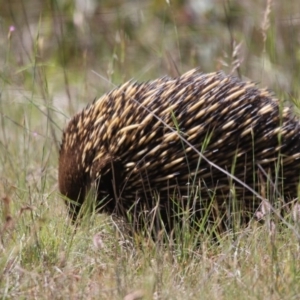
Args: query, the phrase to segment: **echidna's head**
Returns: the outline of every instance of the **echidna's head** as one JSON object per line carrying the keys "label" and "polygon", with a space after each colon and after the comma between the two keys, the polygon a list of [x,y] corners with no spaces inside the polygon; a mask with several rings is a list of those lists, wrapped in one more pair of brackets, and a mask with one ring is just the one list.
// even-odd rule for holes
{"label": "echidna's head", "polygon": [[118,176],[112,170],[115,165],[113,158],[104,151],[104,147],[97,138],[101,136],[98,132],[98,126],[95,130],[91,121],[90,111],[87,109],[73,117],[65,129],[63,135],[59,156],[59,170],[58,179],[60,192],[65,198],[65,200],[69,207],[69,211],[74,220],[76,219],[87,194],[92,184],[94,183],[99,200],[103,200],[98,210],[103,211],[107,210],[112,211],[114,207],[112,201],[114,195],[115,179]]}
{"label": "echidna's head", "polygon": [[60,150],[59,157],[59,169],[58,180],[60,193],[64,196],[66,202],[70,208],[70,212],[73,216],[74,220],[76,218],[81,206],[85,199],[86,191],[90,184],[88,174],[83,171],[82,158],[81,147],[78,147],[77,140],[77,134],[75,134],[74,130],[69,130],[75,127],[69,126],[68,129],[64,133]]}
{"label": "echidna's head", "polygon": [[80,211],[76,209],[76,203],[81,204],[83,203],[85,196],[85,185],[86,179],[82,177],[82,173],[76,172],[76,166],[71,158],[72,154],[64,148],[61,148],[60,152],[59,171],[59,189],[61,194],[66,197],[65,200],[68,205],[75,214],[76,214]]}

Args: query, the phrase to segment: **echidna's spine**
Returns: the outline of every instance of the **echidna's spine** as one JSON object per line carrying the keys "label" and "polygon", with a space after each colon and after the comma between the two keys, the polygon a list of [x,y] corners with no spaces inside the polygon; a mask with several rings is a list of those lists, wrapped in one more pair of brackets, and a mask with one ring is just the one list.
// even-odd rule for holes
{"label": "echidna's spine", "polygon": [[281,194],[288,198],[297,197],[297,187],[300,167],[299,122],[293,115],[290,108],[285,107],[266,90],[256,88],[255,84],[219,73],[201,74],[193,70],[177,78],[166,77],[145,83],[128,82],[106,94],[72,118],[64,132],[60,153],[59,170],[59,185],[61,193],[82,204],[87,190],[93,182],[97,179],[98,201],[106,199],[102,204],[105,210],[111,213],[115,211],[126,212],[135,205],[135,211],[151,210],[157,203],[159,197],[160,212],[170,208],[170,199],[177,199],[179,204],[185,203],[192,187],[199,194],[195,196],[198,211],[205,204],[204,199],[214,193],[216,202],[220,204],[232,198],[232,190],[243,208],[253,210],[257,205],[253,200],[253,193],[249,193],[237,182],[232,183],[232,176],[215,168],[201,157],[197,151],[201,151],[202,155],[217,166],[230,173],[259,193],[262,191],[260,181],[256,175],[259,168],[264,169],[277,184]]}

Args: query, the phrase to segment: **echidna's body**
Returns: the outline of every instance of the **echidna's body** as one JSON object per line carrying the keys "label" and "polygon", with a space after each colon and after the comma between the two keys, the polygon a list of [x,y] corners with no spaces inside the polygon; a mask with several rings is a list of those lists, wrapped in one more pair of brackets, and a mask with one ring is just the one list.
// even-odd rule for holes
{"label": "echidna's body", "polygon": [[[218,207],[230,207],[230,201],[237,200],[243,210],[254,211],[259,203],[253,195],[229,176],[213,167],[196,153],[196,148],[209,160],[235,176],[261,194],[262,186],[273,185],[266,178],[267,173],[276,187],[276,193],[262,196],[279,198],[283,194],[285,200],[297,197],[297,185],[299,181],[300,161],[300,142],[299,123],[288,108],[283,108],[279,101],[271,96],[266,90],[257,89],[253,83],[245,82],[221,73],[201,74],[194,70],[177,78],[163,78],[145,83],[129,82],[103,96],[71,119],[64,133],[60,152],[59,171],[59,186],[61,193],[80,204],[72,213],[77,214],[84,200],[87,190],[93,182],[97,181],[98,199],[104,211],[124,215],[130,210],[136,223],[143,212],[150,216],[159,211],[166,226],[181,209],[187,209],[187,204],[197,216],[201,217],[207,204],[206,200],[218,203]],[[259,176],[258,169],[266,171]]]}

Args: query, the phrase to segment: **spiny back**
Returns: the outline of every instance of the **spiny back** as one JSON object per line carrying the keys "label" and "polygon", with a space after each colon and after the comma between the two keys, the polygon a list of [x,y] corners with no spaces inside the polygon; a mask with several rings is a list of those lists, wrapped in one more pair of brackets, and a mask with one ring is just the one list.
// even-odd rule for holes
{"label": "spiny back", "polygon": [[[64,132],[60,153],[59,172],[59,185],[61,193],[82,204],[86,191],[92,182],[98,179],[98,200],[107,199],[103,205],[108,212],[116,211],[116,206],[121,206],[123,213],[135,204],[135,200],[139,199],[140,209],[151,209],[155,204],[153,193],[159,196],[162,211],[168,206],[172,195],[186,200],[192,183],[206,194],[213,190],[218,195],[223,195],[223,200],[216,200],[221,204],[230,192],[230,178],[225,174],[213,168],[194,151],[196,149],[202,152],[206,158],[228,171],[258,191],[258,180],[254,178],[258,167],[271,171],[271,178],[276,176],[275,164],[280,157],[280,176],[284,182],[283,192],[287,193],[292,197],[296,197],[300,166],[299,123],[292,114],[290,109],[285,107],[266,90],[256,88],[254,84],[220,73],[202,74],[193,70],[177,78],[164,77],[160,79],[144,83],[128,82],[106,94],[72,118]],[[243,187],[237,185],[237,196],[247,208],[254,207],[252,195],[246,193]],[[186,144],[182,138],[188,141],[190,145]]]}

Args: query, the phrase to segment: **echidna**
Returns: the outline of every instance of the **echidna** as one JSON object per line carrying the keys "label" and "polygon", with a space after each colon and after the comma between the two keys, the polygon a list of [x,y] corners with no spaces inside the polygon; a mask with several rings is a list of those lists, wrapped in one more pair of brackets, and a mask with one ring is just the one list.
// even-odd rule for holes
{"label": "echidna", "polygon": [[217,204],[219,210],[229,212],[232,202],[243,211],[249,211],[253,213],[260,203],[255,195],[234,179],[237,178],[258,193],[269,199],[283,199],[287,201],[297,197],[297,186],[299,181],[300,161],[300,142],[299,122],[290,108],[284,106],[265,89],[258,89],[254,83],[242,81],[232,76],[228,76],[221,72],[206,74],[193,70],[177,78],[163,77],[157,80],[141,83],[130,81],[106,94],[73,117],[64,131],[59,158],[59,188],[61,193],[76,203],[71,205],[71,214],[76,218],[92,183],[96,183],[97,191],[97,201],[101,211],[129,217],[135,225],[146,219],[152,220],[155,214],[159,215],[160,224],[171,230],[181,211],[188,211],[200,219],[206,214],[205,210]]}

